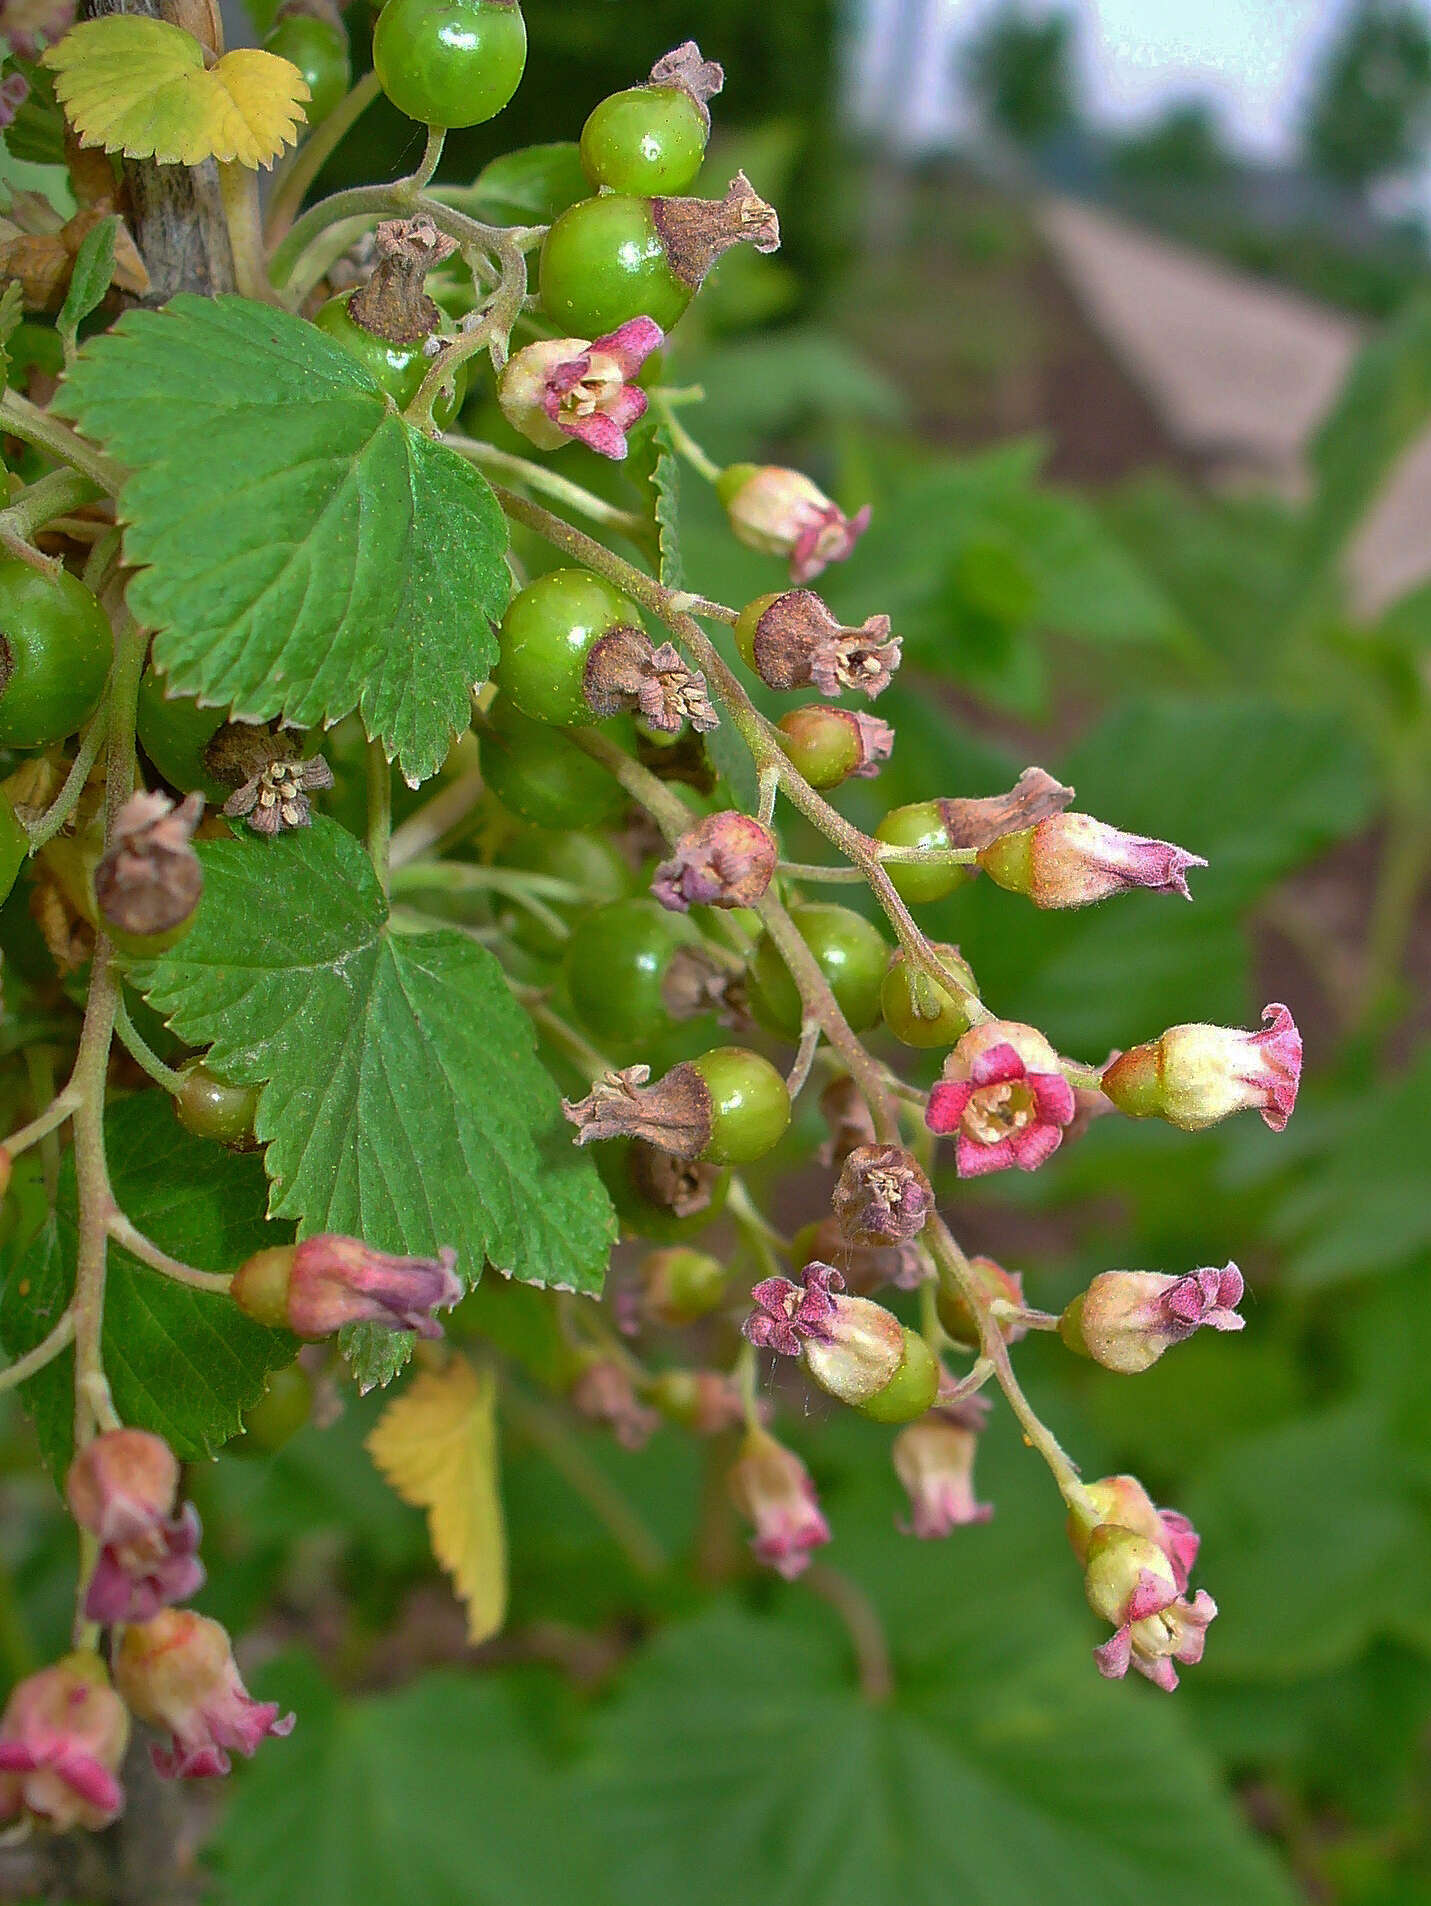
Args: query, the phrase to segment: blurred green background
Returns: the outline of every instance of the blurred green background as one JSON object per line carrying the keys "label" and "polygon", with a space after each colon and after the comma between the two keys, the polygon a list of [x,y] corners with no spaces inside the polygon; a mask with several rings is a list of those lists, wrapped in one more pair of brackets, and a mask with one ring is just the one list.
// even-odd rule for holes
{"label": "blurred green background", "polygon": [[[1431,1385],[1431,1069],[1425,984],[1431,968],[1431,504],[1373,528],[1431,422],[1431,301],[1423,233],[1373,202],[1395,140],[1378,122],[1351,159],[1314,129],[1275,218],[1258,178],[1187,116],[1110,142],[1080,124],[1076,77],[1037,21],[979,48],[980,133],[961,151],[907,158],[842,130],[838,19],[825,4],[589,0],[531,8],[528,78],[507,114],[448,146],[441,180],[457,185],[513,144],[575,138],[590,106],[692,32],[729,73],[703,189],[716,192],[739,163],[780,210],[787,243],[777,258],[730,257],[681,329],[667,375],[707,394],[681,416],[717,461],[766,457],[800,466],[875,521],[853,557],[819,585],[848,621],[886,610],[905,641],[905,667],[878,709],[898,730],[891,764],[840,804],[866,826],[898,801],[998,791],[1033,760],[1077,786],[1079,808],[1206,855],[1190,908],[1142,894],[1080,915],[1043,916],[983,881],[925,912],[930,937],[959,942],[993,1003],[1090,1061],[1188,1018],[1253,1025],[1266,999],[1290,1004],[1307,1040],[1302,1104],[1281,1139],[1248,1118],[1197,1137],[1106,1119],[1029,1181],[941,1187],[960,1238],[1023,1273],[1031,1302],[1055,1310],[1098,1269],[1240,1263],[1250,1284],[1242,1336],[1195,1338],[1142,1378],[1117,1378],[1034,1339],[1017,1353],[1033,1399],[1091,1476],[1129,1468],[1203,1532],[1201,1580],[1220,1603],[1205,1659],[1173,1698],[1095,1677],[1090,1623],[1047,1476],[998,1415],[982,1450],[978,1492],[998,1514],[933,1546],[899,1538],[885,1432],[826,1417],[793,1427],[836,1532],[828,1557],[869,1601],[893,1661],[894,1699],[862,1699],[843,1625],[808,1589],[733,1575],[740,1540],[720,1511],[718,1468],[669,1430],[638,1456],[588,1438],[556,1459],[529,1422],[505,1426],[515,1591],[507,1635],[470,1658],[415,1514],[390,1497],[361,1448],[376,1398],[262,1458],[234,1453],[192,1480],[208,1526],[209,1610],[248,1635],[255,1686],[300,1706],[300,1728],[175,1831],[172,1893],[229,1906],[730,1906],[1079,1906],[1431,1902]],[[61,1644],[72,1557],[14,1421],[5,1451],[0,1643],[11,1669]],[[1301,437],[1260,420],[1252,388],[1237,439],[1219,437],[1197,393],[1256,366],[1278,321],[1327,389],[1289,394],[1309,412]],[[680,492],[687,584],[733,603],[780,585],[779,567],[734,545],[708,488],[690,473]],[[1138,294],[1173,300],[1181,366],[1200,348],[1198,283],[1221,314],[1193,397],[1140,349]],[[393,175],[415,157],[415,132],[380,103],[339,152],[326,184]],[[519,1361],[541,1362],[525,1297],[510,1288],[486,1296],[473,1322]],[[1366,85],[1327,65],[1331,122],[1345,130]],[[790,1230],[817,1211],[788,1190],[774,1200]],[[578,449],[563,472],[608,481]]]}

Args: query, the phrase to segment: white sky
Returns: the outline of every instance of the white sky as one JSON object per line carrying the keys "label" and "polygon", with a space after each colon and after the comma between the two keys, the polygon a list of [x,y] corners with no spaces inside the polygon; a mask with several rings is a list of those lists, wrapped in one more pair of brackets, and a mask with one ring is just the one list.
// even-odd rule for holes
{"label": "white sky", "polygon": [[[1079,19],[1078,46],[1087,106],[1096,122],[1120,126],[1153,116],[1172,100],[1195,96],[1214,100],[1232,144],[1250,154],[1274,157],[1289,151],[1299,111],[1320,54],[1346,14],[1352,0],[1064,0]],[[895,123],[900,145],[912,148],[941,144],[967,123],[957,83],[957,49],[998,6],[998,0],[852,0],[857,24],[852,44],[851,101],[861,121]],[[911,83],[892,88],[894,61],[913,75]],[[1030,11],[1059,11],[1054,0],[1037,0]],[[896,112],[878,104],[896,90],[901,96]],[[1431,0],[1416,1],[1431,14]]]}

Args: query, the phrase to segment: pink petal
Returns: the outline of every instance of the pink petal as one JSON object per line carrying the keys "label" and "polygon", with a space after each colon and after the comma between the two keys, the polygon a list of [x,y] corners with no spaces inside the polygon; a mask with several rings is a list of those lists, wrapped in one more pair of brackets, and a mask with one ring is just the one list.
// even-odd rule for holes
{"label": "pink petal", "polygon": [[645,391],[627,383],[604,406],[605,413],[624,431],[636,423],[645,413],[648,407],[648,399]]}
{"label": "pink petal", "polygon": [[543,402],[549,416],[553,416],[561,397],[567,394],[586,377],[590,369],[591,360],[589,352],[553,367],[547,376],[546,391]]}
{"label": "pink petal", "polygon": [[999,1043],[978,1054],[973,1061],[971,1071],[973,1084],[979,1087],[1023,1079],[1028,1075],[1025,1063],[1011,1044]]}
{"label": "pink petal", "polygon": [[1059,1149],[1063,1131],[1057,1126],[1046,1124],[1036,1124],[1024,1128],[1009,1141],[1012,1147],[1014,1162],[1024,1172],[1035,1170]]}
{"label": "pink petal", "polygon": [[1125,1616],[1128,1622],[1137,1622],[1162,1611],[1177,1599],[1177,1592],[1150,1570],[1142,1569],[1139,1574],[1138,1582],[1126,1604]]}
{"label": "pink petal", "polygon": [[97,1809],[112,1814],[119,1812],[123,1804],[123,1791],[118,1781],[102,1764],[88,1754],[77,1751],[59,1756],[54,1763],[54,1770],[80,1798]]}
{"label": "pink petal", "polygon": [[1124,1625],[1118,1629],[1107,1642],[1093,1650],[1094,1659],[1100,1673],[1104,1678],[1119,1679],[1126,1675],[1131,1656],[1131,1639],[1128,1627]]}
{"label": "pink petal", "polygon": [[964,1081],[941,1081],[932,1089],[925,1113],[926,1128],[937,1134],[946,1135],[956,1130],[972,1096],[973,1085]]}
{"label": "pink petal", "polygon": [[1142,1675],[1162,1690],[1170,1693],[1176,1690],[1179,1679],[1170,1657],[1164,1656],[1150,1657],[1139,1654],[1134,1656],[1133,1664]]}
{"label": "pink petal", "polygon": [[621,460],[626,457],[628,448],[624,431],[610,416],[599,410],[583,418],[571,419],[560,416],[553,419],[566,434],[582,442],[598,454],[614,460]]}
{"label": "pink petal", "polygon": [[1012,1142],[1007,1138],[985,1146],[961,1131],[956,1144],[956,1169],[961,1178],[979,1177],[1011,1168],[1016,1161]]}
{"label": "pink petal", "polygon": [[1072,1087],[1062,1074],[1037,1073],[1028,1075],[1028,1081],[1040,1117],[1063,1127],[1072,1121],[1076,1110],[1076,1098]]}
{"label": "pink petal", "polygon": [[593,341],[591,348],[594,352],[604,352],[616,362],[625,378],[631,377],[641,366],[647,357],[664,343],[664,332],[650,317],[640,316],[626,322],[614,332]]}

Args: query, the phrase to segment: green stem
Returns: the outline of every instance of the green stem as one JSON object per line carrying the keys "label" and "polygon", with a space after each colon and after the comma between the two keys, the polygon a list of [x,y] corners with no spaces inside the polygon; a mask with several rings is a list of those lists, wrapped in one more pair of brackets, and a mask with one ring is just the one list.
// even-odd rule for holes
{"label": "green stem", "polygon": [[426,141],[423,158],[414,173],[410,175],[407,184],[414,193],[422,193],[435,176],[442,155],[446,134],[443,128],[430,125],[426,127]]}
{"label": "green stem", "polygon": [[234,264],[236,286],[241,295],[256,301],[273,304],[278,302],[266,272],[257,175],[254,170],[235,161],[218,164],[220,191]]}
{"label": "green stem", "polygon": [[81,799],[108,733],[107,700],[100,707],[85,730],[65,781],[52,804],[35,824],[28,829],[31,855],[60,832]]}
{"label": "green stem", "polygon": [[883,1705],[892,1698],[895,1688],[892,1660],[884,1627],[874,1603],[850,1576],[826,1563],[813,1563],[803,1576],[804,1586],[833,1609],[846,1629],[855,1659],[860,1692],[870,1705]]}
{"label": "green stem", "polygon": [[265,221],[265,236],[270,246],[283,239],[318,173],[351,127],[381,93],[376,73],[371,71],[359,79],[318,128],[293,153],[288,161],[275,168],[274,184]]}
{"label": "green stem", "polygon": [[58,559],[47,557],[33,547],[33,537],[39,528],[104,495],[104,488],[78,470],[63,468],[46,474],[30,485],[6,508],[0,511],[0,544],[13,555],[52,575],[59,566]]}
{"label": "green stem", "polygon": [[391,767],[380,741],[370,741],[366,753],[367,807],[367,850],[380,886],[386,897],[390,886],[390,847],[392,830]]}
{"label": "green stem", "polygon": [[514,1428],[536,1446],[607,1530],[638,1574],[650,1578],[664,1573],[669,1563],[663,1546],[628,1501],[589,1459],[574,1437],[553,1411],[517,1390],[510,1382],[502,1387],[502,1409]]}
{"label": "green stem", "polygon": [[663,425],[670,437],[674,448],[709,482],[714,484],[722,474],[721,469],[686,429],[675,414],[674,409],[661,393],[656,393],[655,403]]}
{"label": "green stem", "polygon": [[42,1341],[30,1351],[16,1360],[0,1373],[0,1391],[9,1390],[25,1382],[59,1355],[73,1342],[75,1333],[75,1317],[72,1309],[66,1309],[57,1323]]}
{"label": "green stem", "polygon": [[72,1087],[67,1087],[35,1118],[12,1134],[4,1141],[2,1149],[13,1159],[54,1131],[70,1117],[79,1100]]}
{"label": "green stem", "polygon": [[171,1095],[175,1095],[183,1088],[184,1080],[181,1074],[163,1062],[152,1050],[134,1026],[121,992],[116,1008],[115,1031],[124,1048],[147,1075]]}
{"label": "green stem", "polygon": [[389,863],[393,873],[421,857],[467,820],[482,795],[484,782],[479,769],[470,768],[444,787],[394,829],[390,842]]}
{"label": "green stem", "polygon": [[0,397],[0,429],[44,450],[58,461],[87,476],[103,492],[116,496],[123,484],[125,474],[120,466],[85,442],[73,429],[14,391],[6,389]]}
{"label": "green stem", "polygon": [[443,442],[450,448],[485,470],[493,471],[543,494],[603,526],[628,535],[645,534],[645,521],[635,513],[611,504],[570,480],[523,457],[467,437],[444,435]]}
{"label": "green stem", "polygon": [[111,1213],[107,1227],[109,1236],[120,1246],[151,1269],[189,1288],[218,1295],[228,1295],[232,1284],[232,1274],[204,1272],[170,1256],[138,1230],[124,1214],[116,1210]]}

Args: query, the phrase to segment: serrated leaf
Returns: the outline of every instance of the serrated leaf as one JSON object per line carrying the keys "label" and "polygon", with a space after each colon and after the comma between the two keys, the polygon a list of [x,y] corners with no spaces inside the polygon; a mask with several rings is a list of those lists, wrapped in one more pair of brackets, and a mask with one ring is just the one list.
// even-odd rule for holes
{"label": "serrated leaf", "polygon": [[507,1561],[497,1441],[495,1381],[489,1369],[478,1371],[465,1357],[455,1354],[440,1371],[423,1370],[387,1408],[367,1438],[368,1452],[390,1485],[406,1503],[426,1511],[431,1550],[466,1608],[468,1641],[477,1646],[502,1628],[507,1606]]}
{"label": "serrated leaf", "polygon": [[135,615],[158,630],[154,653],[174,692],[229,706],[245,718],[331,724],[355,708],[412,782],[433,774],[470,718],[469,689],[487,676],[498,654],[494,628],[508,600],[507,527],[488,484],[471,465],[401,421],[371,374],[330,338],[296,317],[233,297],[210,300],[181,294],[160,312],[135,311],[83,347],[55,403],[132,472],[121,499],[128,561],[139,569],[128,594]]}
{"label": "serrated leaf", "polygon": [[102,301],[114,276],[116,257],[116,242],[121,222],[116,214],[104,218],[85,235],[76,254],[64,303],[56,319],[56,329],[67,351],[72,351],[79,326]]}
{"label": "serrated leaf", "polygon": [[251,168],[268,165],[296,136],[310,92],[299,70],[288,61],[255,48],[235,49],[206,69],[201,44],[181,27],[143,16],[116,14],[80,23],[44,54],[44,64],[57,74],[56,93],[82,143],[133,158],[194,165],[210,158]]}
{"label": "serrated leaf", "polygon": [[[295,1218],[303,1235],[336,1230],[387,1250],[426,1253],[451,1244],[467,1282],[476,1283],[485,1260],[526,1282],[598,1291],[616,1227],[590,1156],[573,1146],[555,1087],[534,1056],[534,1033],[491,954],[454,930],[394,936],[372,868],[356,839],[329,820],[310,828],[265,842],[252,837],[201,844],[205,902],[187,938],[137,975],[151,1002],[188,1043],[213,1046],[213,1062],[224,1077],[263,1086],[255,1121],[270,1178],[272,1215]],[[411,1348],[403,1335],[366,1330],[356,1368],[364,1385],[389,1378]]]}
{"label": "serrated leaf", "polygon": [[[190,1289],[158,1274],[112,1244],[105,1303],[103,1353],[117,1409],[126,1423],[157,1431],[184,1460],[209,1456],[242,1428],[242,1413],[261,1398],[269,1372],[293,1359],[294,1339],[251,1323],[226,1297]],[[286,1240],[292,1233],[263,1221],[264,1181],[259,1161],[190,1136],[176,1121],[168,1095],[152,1091],[118,1102],[106,1113],[105,1132],[111,1182],[119,1207],[160,1247],[203,1270],[230,1271],[254,1251]],[[13,1357],[39,1343],[61,1315],[73,1290],[77,1217],[73,1152],[62,1163],[56,1211],[25,1250],[7,1257],[5,1289],[0,1302],[0,1336]],[[72,1450],[73,1356],[68,1350],[21,1389],[51,1472],[62,1475]]]}
{"label": "serrated leaf", "polygon": [[651,480],[653,507],[659,554],[659,579],[667,588],[678,589],[684,586],[679,544],[680,462],[664,425],[658,425],[653,433],[652,444],[655,456]]}

